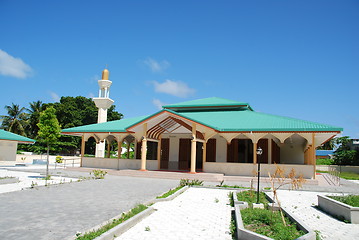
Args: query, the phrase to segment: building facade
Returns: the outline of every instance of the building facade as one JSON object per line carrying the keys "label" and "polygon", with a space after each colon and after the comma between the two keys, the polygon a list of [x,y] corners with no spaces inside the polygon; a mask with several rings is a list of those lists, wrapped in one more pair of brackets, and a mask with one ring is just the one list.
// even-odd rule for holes
{"label": "building facade", "polygon": [[[84,155],[84,145],[87,140],[92,137],[99,143],[104,140],[115,141],[119,144],[119,150],[123,141],[129,143],[134,142],[136,146],[136,151],[135,159],[82,158],[82,166],[122,169],[157,170],[174,170],[179,171],[220,173],[228,175],[236,175],[251,176],[255,175],[256,165],[260,161],[262,165],[261,175],[266,176],[276,168],[276,164],[280,164],[287,173],[294,168],[297,174],[302,174],[306,178],[315,178],[315,148],[329,140],[342,131],[342,128],[296,119],[255,112],[249,104],[220,98],[206,98],[164,106],[162,110],[149,116],[115,121],[72,128],[63,130],[63,134],[82,136],[82,151]],[[256,151],[260,147],[263,151],[262,156],[257,156]]]}

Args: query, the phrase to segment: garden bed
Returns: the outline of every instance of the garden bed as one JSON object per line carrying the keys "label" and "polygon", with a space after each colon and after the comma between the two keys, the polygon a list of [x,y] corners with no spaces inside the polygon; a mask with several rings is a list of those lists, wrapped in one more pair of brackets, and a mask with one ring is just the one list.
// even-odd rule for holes
{"label": "garden bed", "polygon": [[[324,196],[318,195],[318,207],[325,212],[335,217],[340,220],[356,224],[359,224],[359,197],[358,195],[336,196]],[[352,205],[347,205],[350,204]]]}
{"label": "garden bed", "polygon": [[[307,226],[294,216],[282,209],[287,223],[284,225],[279,211],[274,211],[266,209],[250,208],[245,207],[256,202],[256,192],[243,191],[233,195],[233,200],[234,204],[237,229],[237,239],[286,239],[290,240],[297,239],[315,239],[316,237],[314,232],[307,227]],[[270,198],[265,193],[261,192],[260,195],[260,201],[266,208],[271,206],[270,202],[272,202]]]}

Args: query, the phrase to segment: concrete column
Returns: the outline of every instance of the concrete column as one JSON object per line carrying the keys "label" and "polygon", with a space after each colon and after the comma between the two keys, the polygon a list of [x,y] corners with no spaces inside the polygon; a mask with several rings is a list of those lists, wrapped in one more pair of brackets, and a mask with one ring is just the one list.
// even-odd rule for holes
{"label": "concrete column", "polygon": [[143,171],[146,171],[146,163],[147,147],[147,141],[145,137],[142,141],[141,156],[141,169],[139,170]]}
{"label": "concrete column", "polygon": [[272,139],[269,139],[268,137],[268,164],[272,164]]}
{"label": "concrete column", "polygon": [[197,141],[194,139],[192,140],[191,149],[191,164],[190,173],[196,173],[196,145]]}
{"label": "concrete column", "polygon": [[312,164],[314,167],[313,166],[314,171],[313,176],[314,180],[316,177],[316,155],[315,140],[315,133],[312,133],[312,157],[311,155],[312,159]]}
{"label": "concrete column", "polygon": [[197,144],[196,137],[196,126],[194,122],[192,125],[192,135],[191,152],[191,162],[190,173],[196,173],[196,142]]}
{"label": "concrete column", "polygon": [[253,164],[257,164],[257,152],[256,154],[257,148],[257,142],[253,142]]}
{"label": "concrete column", "polygon": [[81,157],[80,166],[81,168],[83,164],[83,160],[85,153],[85,138],[83,133],[82,137],[81,146]]}
{"label": "concrete column", "polygon": [[146,171],[146,163],[147,147],[147,123],[144,123],[143,128],[143,137],[142,141],[141,158],[141,169],[139,170],[143,171]]}
{"label": "concrete column", "polygon": [[158,142],[157,152],[157,156],[158,170],[160,170],[161,153],[161,137]]}

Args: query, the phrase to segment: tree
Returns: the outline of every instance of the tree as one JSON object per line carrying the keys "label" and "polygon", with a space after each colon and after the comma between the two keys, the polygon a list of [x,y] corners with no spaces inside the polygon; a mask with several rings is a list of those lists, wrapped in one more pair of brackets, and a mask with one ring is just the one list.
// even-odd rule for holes
{"label": "tree", "polygon": [[28,123],[27,124],[28,115],[23,111],[27,110],[24,107],[20,108],[20,106],[16,104],[12,103],[11,107],[7,105],[5,107],[6,111],[7,109],[8,115],[4,115],[0,116],[2,121],[2,127],[6,130],[23,136],[27,136],[26,133],[25,129]]}
{"label": "tree", "polygon": [[43,105],[42,101],[38,101],[40,100],[32,102],[29,103],[30,107],[26,109],[29,113],[28,130],[27,128],[28,133],[27,135],[32,138],[36,138],[39,128],[37,125],[39,123],[40,113],[41,113],[43,109]]}
{"label": "tree", "polygon": [[350,149],[350,145],[351,139],[347,136],[343,136],[345,137],[340,137],[335,139],[335,144],[339,145],[337,149],[334,153],[334,163],[338,165],[359,165],[359,155],[357,151],[356,150],[352,150]]}
{"label": "tree", "polygon": [[50,146],[51,144],[55,144],[60,136],[60,130],[61,132],[60,126],[55,114],[56,110],[52,107],[48,107],[47,109],[40,114],[39,123],[37,124],[39,128],[38,135],[39,140],[47,145],[47,156],[46,177],[46,181],[49,177],[48,178],[49,159],[49,154]]}
{"label": "tree", "polygon": [[335,139],[330,139],[330,140],[321,145],[316,149],[320,150],[333,150],[335,146]]}

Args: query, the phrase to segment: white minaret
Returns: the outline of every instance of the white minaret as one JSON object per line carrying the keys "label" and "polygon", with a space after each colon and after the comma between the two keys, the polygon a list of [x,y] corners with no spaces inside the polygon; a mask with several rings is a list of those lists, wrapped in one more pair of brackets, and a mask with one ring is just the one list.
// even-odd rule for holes
{"label": "white minaret", "polygon": [[[113,100],[109,98],[109,90],[112,83],[113,82],[109,80],[109,71],[105,68],[102,73],[102,80],[98,80],[99,88],[99,97],[93,99],[97,108],[99,109],[98,112],[98,123],[107,122],[107,110],[114,102]],[[104,158],[105,152],[105,142],[100,142],[96,144],[96,148],[95,157]]]}

